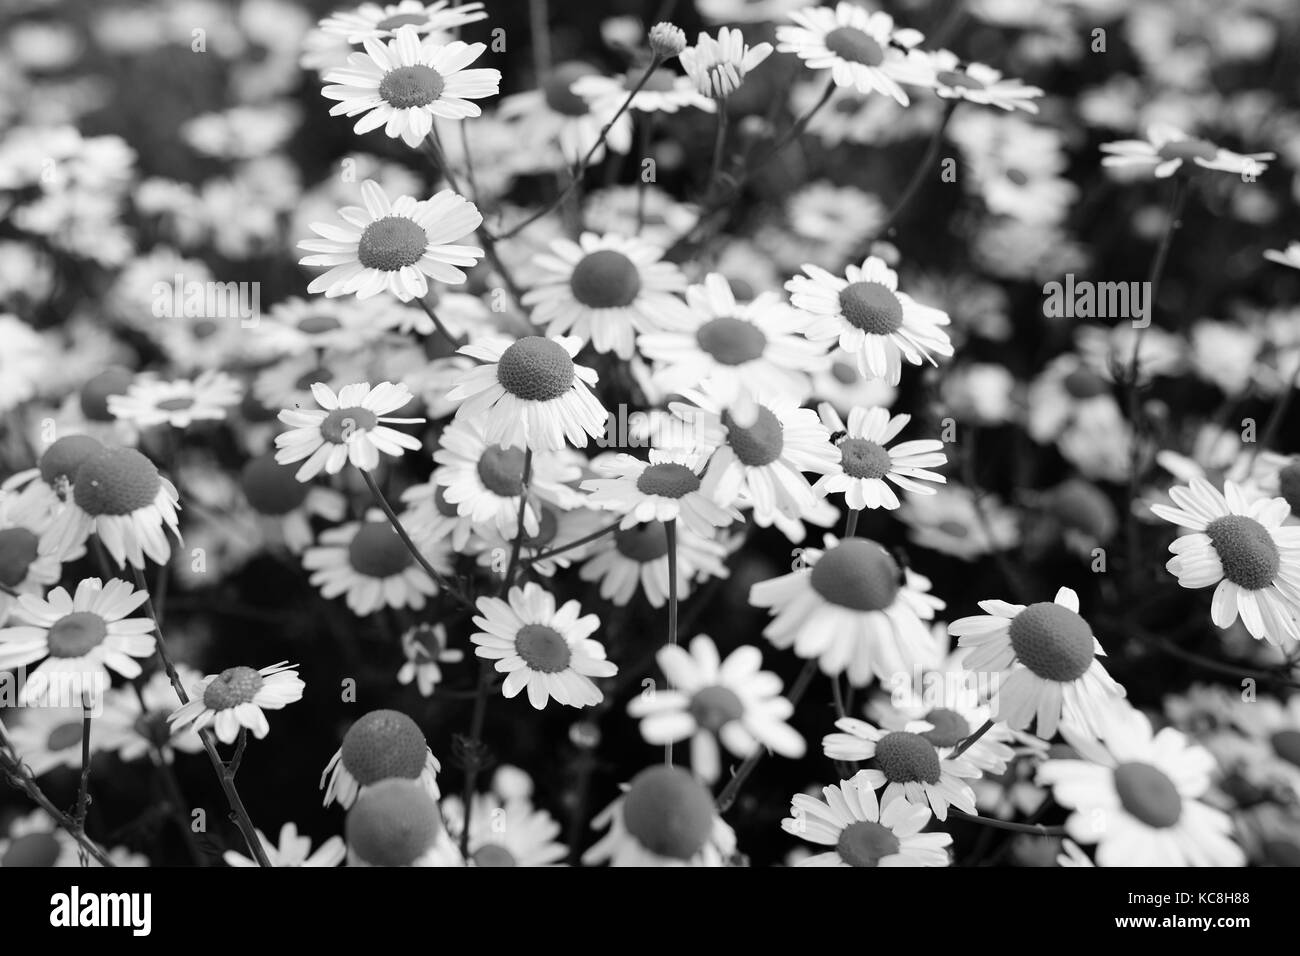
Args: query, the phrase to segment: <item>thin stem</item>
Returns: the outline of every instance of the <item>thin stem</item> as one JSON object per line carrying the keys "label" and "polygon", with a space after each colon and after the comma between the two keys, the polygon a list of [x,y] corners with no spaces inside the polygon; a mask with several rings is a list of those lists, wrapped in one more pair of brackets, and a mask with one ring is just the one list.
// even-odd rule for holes
{"label": "thin stem", "polygon": [[948,813],[950,817],[998,829],[1047,837],[1066,836],[1067,832],[1064,826],[1048,826],[1040,824],[1023,824],[1000,820],[967,813],[950,807]]}
{"label": "thin stem", "polygon": [[227,766],[229,776],[233,780],[237,774],[242,762],[247,746],[248,737],[247,728],[241,728],[238,738],[235,752]]}
{"label": "thin stem", "polygon": [[[81,749],[82,767],[80,777],[75,818],[76,827],[84,834],[86,817],[90,800],[89,789],[91,770],[91,750],[90,746],[92,717],[88,698],[83,694],[83,715]],[[82,867],[86,866],[87,853],[84,847],[79,845],[79,851]]]}
{"label": "thin stem", "polygon": [[[167,758],[163,748],[151,739],[147,739],[152,760],[159,773],[175,823],[180,831],[189,853],[196,866],[206,866],[207,862],[195,841],[188,814],[188,806],[184,798],[171,763]],[[147,717],[150,711],[143,694],[142,681],[136,680],[131,683],[139,704],[142,718]]]}
{"label": "thin stem", "polygon": [[30,770],[21,760],[12,746],[2,724],[0,724],[0,769],[12,785],[21,790],[53,819],[57,825],[71,835],[83,850],[104,867],[112,867],[116,865],[99,845],[87,837],[74,820],[57,808],[41,790]]}
{"label": "thin stem", "polygon": [[[607,136],[623,113],[629,108],[633,100],[653,74],[663,64],[663,57],[656,56],[651,59],[644,73],[620,105],[618,109],[602,129],[596,140],[578,164],[577,169],[581,171],[586,169],[597,152],[604,144]],[[493,237],[499,241],[511,238],[533,223],[558,207],[574,189],[580,177],[575,176],[561,193],[547,204],[510,229]]]}
{"label": "thin stem", "polygon": [[723,97],[716,100],[717,104],[717,124],[711,164],[706,189],[711,189],[719,177],[722,167],[728,123],[727,99]]}
{"label": "thin stem", "polygon": [[[204,728],[199,734],[209,760],[218,778],[232,812],[234,820],[259,867],[272,867],[269,859],[227,766],[217,750],[215,734],[210,728]],[[137,589],[145,592],[145,610],[154,624],[156,650],[171,683],[182,704],[189,704],[190,698],[166,650],[166,644],[153,602],[140,568],[132,567]]]}
{"label": "thin stem", "polygon": [[954,99],[948,102],[941,119],[933,133],[921,160],[916,167],[910,180],[883,222],[875,230],[873,238],[883,237],[895,223],[914,197],[925,178],[932,172],[933,165],[943,141],[943,137],[950,119],[959,101]]}
{"label": "thin stem", "polygon": [[[667,543],[669,604],[668,613],[668,627],[667,642],[670,647],[678,646],[678,596],[676,519],[669,519],[664,525]],[[670,740],[665,746],[665,764],[669,766],[673,765],[673,744]],[[672,680],[666,676],[669,691],[674,689]]]}
{"label": "thin stem", "polygon": [[851,509],[846,520],[846,525],[843,538],[855,537],[861,511],[860,509]]}
{"label": "thin stem", "polygon": [[[718,814],[726,813],[734,804],[743,786],[766,752],[765,748],[759,746],[741,765],[715,801]],[[788,699],[793,707],[797,707],[817,671],[818,659],[814,657],[808,660],[792,686]]]}
{"label": "thin stem", "polygon": [[832,691],[833,704],[838,718],[842,718],[846,716],[847,710],[839,675],[832,675],[830,679]]}
{"label": "thin stem", "polygon": [[947,759],[955,759],[961,756],[977,742],[994,726],[994,720],[988,719],[973,733],[962,740],[957,747]]}
{"label": "thin stem", "polygon": [[452,335],[443,323],[432,306],[425,297],[418,297],[417,300],[427,315],[433,322],[437,331],[453,345],[453,347],[458,347],[463,344],[463,340]]}
{"label": "thin stem", "polygon": [[559,554],[582,546],[600,538],[618,529],[623,519],[620,517],[600,529],[573,541],[535,554],[521,559],[525,564],[530,564],[545,560]]}
{"label": "thin stem", "polygon": [[371,472],[359,469],[376,502],[384,512],[397,535],[430,578],[437,583],[442,590],[450,594],[467,607],[473,604],[465,593],[436,570],[428,561],[414,543],[378,486]]}

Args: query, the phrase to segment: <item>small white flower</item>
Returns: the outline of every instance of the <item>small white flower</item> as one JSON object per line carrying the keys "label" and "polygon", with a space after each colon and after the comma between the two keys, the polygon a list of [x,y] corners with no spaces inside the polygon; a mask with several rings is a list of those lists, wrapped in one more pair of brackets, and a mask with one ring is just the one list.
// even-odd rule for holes
{"label": "small white flower", "polygon": [[174,730],[191,725],[199,732],[211,725],[221,743],[229,744],[234,742],[242,729],[250,730],[257,739],[266,738],[270,728],[264,711],[280,709],[301,699],[305,686],[297,672],[297,666],[281,662],[258,670],[245,666],[229,668],[216,675],[209,675],[200,682],[192,699],[172,713],[169,719]]}
{"label": "small white flower", "polygon": [[706,33],[700,33],[695,46],[680,51],[680,60],[687,74],[695,82],[697,90],[703,95],[719,99],[725,98],[739,89],[746,75],[766,59],[773,51],[771,44],[764,42],[751,47],[745,44],[742,31],[723,26],[715,40]]}
{"label": "small white flower", "polygon": [[1257,176],[1267,169],[1267,163],[1277,158],[1274,152],[1238,154],[1207,140],[1195,138],[1177,128],[1163,124],[1154,124],[1148,128],[1148,138],[1144,140],[1123,140],[1102,144],[1100,150],[1107,154],[1102,160],[1102,166],[1114,167],[1150,168],[1156,178],[1166,178],[1183,168],[1185,163],[1189,162],[1200,168],[1252,177]]}
{"label": "small white flower", "polygon": [[279,420],[291,429],[276,436],[276,461],[282,465],[306,460],[296,473],[296,479],[305,482],[322,472],[337,474],[348,461],[361,470],[371,471],[379,465],[380,453],[401,457],[404,449],[417,450],[422,446],[419,439],[385,425],[422,423],[424,418],[388,418],[389,413],[409,404],[413,397],[404,384],[381,382],[372,389],[368,382],[347,385],[336,394],[328,385],[318,382],[312,385],[312,393],[322,410],[281,410]]}

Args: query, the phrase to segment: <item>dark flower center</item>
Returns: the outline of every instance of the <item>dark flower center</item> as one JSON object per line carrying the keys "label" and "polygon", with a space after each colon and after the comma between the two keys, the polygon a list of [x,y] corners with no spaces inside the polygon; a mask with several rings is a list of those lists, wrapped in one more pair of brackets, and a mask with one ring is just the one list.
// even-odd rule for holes
{"label": "dark flower center", "polygon": [[1152,765],[1138,762],[1129,762],[1118,765],[1114,772],[1114,782],[1122,807],[1140,821],[1154,828],[1166,828],[1175,825],[1181,817],[1182,799],[1175,785],[1167,775]]}
{"label": "dark flower center", "polygon": [[923,719],[933,725],[933,729],[920,735],[936,747],[948,748],[953,747],[971,734],[971,727],[966,718],[952,710],[944,708],[937,708],[928,712]]}
{"label": "dark flower center", "polygon": [[1280,471],[1278,477],[1280,494],[1287,502],[1293,513],[1300,513],[1300,463],[1294,463],[1287,466]]}
{"label": "dark flower center", "polygon": [[39,467],[42,479],[50,486],[56,485],[60,479],[74,481],[82,465],[90,458],[104,450],[104,446],[94,439],[84,435],[72,435],[59,439],[49,446],[40,458]]}
{"label": "dark flower center", "polygon": [[519,865],[512,853],[502,845],[491,843],[483,846],[473,852],[471,856],[474,863],[479,867],[515,867]]}
{"label": "dark flower center", "polygon": [[940,71],[936,76],[937,83],[952,88],[961,88],[981,90],[985,88],[985,84],[975,79],[964,72],[958,71]]}
{"label": "dark flower center", "polygon": [[838,853],[843,861],[853,867],[876,867],[882,858],[896,854],[900,849],[900,843],[897,837],[887,828],[879,824],[866,821],[857,821],[845,827],[841,832],[836,848]]}
{"label": "dark flower center", "polygon": [[669,462],[649,465],[637,478],[635,487],[644,494],[668,498],[678,499],[698,490],[701,484],[700,478],[688,466]]}
{"label": "dark flower center", "polygon": [[832,30],[825,36],[824,43],[829,51],[844,60],[870,67],[880,66],[884,59],[884,50],[875,39],[863,31],[855,27],[841,26]]}
{"label": "dark flower center", "polygon": [[208,685],[204,692],[203,701],[206,708],[215,711],[227,710],[240,704],[252,702],[264,683],[264,678],[258,671],[246,666],[237,666],[223,671]]}
{"label": "dark flower center", "polygon": [[1076,680],[1086,672],[1094,660],[1094,637],[1088,624],[1080,615],[1054,602],[1040,602],[1029,605],[1012,620],[1009,629],[1009,636],[1017,658],[1035,674],[1046,680],[1064,682]]}
{"label": "dark flower center", "polygon": [[427,24],[429,19],[426,14],[403,13],[388,17],[376,24],[377,30],[395,31],[402,26],[408,25],[423,26]]}
{"label": "dark flower center", "polygon": [[624,254],[611,249],[601,249],[586,255],[574,268],[570,281],[570,287],[575,299],[582,304],[594,309],[627,307],[635,300],[641,289],[641,279],[636,264]]}
{"label": "dark flower center", "polygon": [[387,521],[363,523],[347,547],[350,565],[360,574],[367,577],[382,579],[394,576],[406,570],[413,562],[412,555]]}
{"label": "dark flower center", "polygon": [[83,724],[80,720],[57,725],[49,734],[46,741],[46,749],[52,752],[56,752],[74,747],[80,744],[83,736]]}
{"label": "dark flower center", "polygon": [[375,428],[378,424],[378,418],[372,411],[360,406],[345,408],[337,408],[330,411],[319,427],[323,440],[333,444],[345,444],[352,435],[359,431],[365,431]]}
{"label": "dark flower center", "polygon": [[153,504],[161,486],[161,479],[157,469],[149,459],[136,450],[127,448],[112,448],[103,450],[83,463],[74,482],[74,501],[90,516],[111,515],[126,515]]}
{"label": "dark flower center", "polygon": [[682,768],[659,765],[644,770],[634,778],[624,800],[622,812],[625,829],[644,847],[655,854],[677,860],[689,860],[703,849],[713,829],[713,802],[707,789]]}
{"label": "dark flower center", "polygon": [[39,539],[35,534],[26,528],[15,527],[0,530],[0,583],[11,588],[16,587],[24,581],[31,563],[37,558]]}
{"label": "dark flower center", "polygon": [[358,242],[358,260],[362,266],[388,272],[397,271],[420,261],[428,245],[428,237],[424,229],[412,220],[403,216],[390,215],[374,221],[367,225]]}
{"label": "dark flower center", "polygon": [[124,394],[132,382],[134,377],[130,371],[120,368],[112,368],[98,374],[89,380],[83,387],[79,396],[79,401],[82,412],[89,420],[105,422],[114,420],[114,416],[107,409],[107,399],[111,396]]}
{"label": "dark flower center", "polygon": [[632,528],[620,529],[614,533],[614,539],[617,550],[626,557],[638,563],[645,564],[663,557],[668,553],[667,535],[665,527],[662,522],[654,521]]}
{"label": "dark flower center", "polygon": [[572,655],[569,645],[557,631],[549,626],[537,624],[526,624],[518,631],[515,639],[516,651],[519,655],[532,670],[547,673],[562,672],[568,668]]}
{"label": "dark flower center", "polygon": [[1234,584],[1251,591],[1263,589],[1274,582],[1280,567],[1280,553],[1268,530],[1255,519],[1242,515],[1229,515],[1211,521],[1205,529],[1223,566],[1225,577]]}
{"label": "dark flower center", "polygon": [[420,783],[407,779],[390,779],[378,782],[358,799],[345,819],[345,835],[348,846],[362,860],[374,866],[409,866],[427,852],[443,830],[437,804]]}
{"label": "dark flower center", "polygon": [[522,490],[525,453],[522,449],[498,447],[488,447],[482,454],[477,467],[477,473],[484,486],[495,495],[509,498],[518,496]]}
{"label": "dark flower center", "polygon": [[1276,754],[1284,760],[1296,766],[1300,766],[1300,730],[1284,729],[1273,733],[1269,739]]}
{"label": "dark flower center", "polygon": [[418,779],[424,771],[427,761],[427,742],[417,724],[408,716],[397,711],[384,709],[370,712],[357,720],[347,732],[341,746],[342,764],[360,785],[367,786],[389,778]]}
{"label": "dark flower center", "polygon": [[157,402],[156,406],[159,410],[168,411],[178,411],[192,408],[195,404],[193,397],[177,397],[175,398],[167,399]]}
{"label": "dark flower center", "polygon": [[498,381],[507,391],[524,400],[542,402],[556,399],[568,393],[574,382],[574,363],[566,350],[556,342],[539,336],[529,336],[518,340],[506,349],[498,363]]}
{"label": "dark flower center", "polygon": [[1218,148],[1211,142],[1200,139],[1188,139],[1188,140],[1166,143],[1157,150],[1158,157],[1163,161],[1175,159],[1191,160],[1197,158],[1208,160],[1213,158],[1218,153]]}
{"label": "dark flower center", "polygon": [[848,538],[825,552],[812,568],[810,581],[814,590],[828,602],[857,611],[882,611],[894,603],[900,586],[898,565],[882,546],[865,538]]}
{"label": "dark flower center", "polygon": [[842,460],[842,466],[848,477],[860,479],[881,479],[889,472],[892,463],[888,451],[878,443],[864,439],[846,438],[839,444]]}
{"label": "dark flower center", "polygon": [[862,281],[849,284],[839,294],[839,305],[846,319],[854,326],[870,334],[885,335],[897,331],[903,324],[903,306],[895,293],[886,286],[877,282]]}
{"label": "dark flower center", "polygon": [[755,360],[763,356],[768,338],[755,324],[732,317],[719,317],[704,323],[696,332],[697,344],[720,364],[734,366]]}
{"label": "dark flower center", "polygon": [[74,612],[61,618],[53,624],[48,633],[48,643],[50,656],[61,658],[81,658],[102,643],[108,632],[104,620],[97,614],[89,612]]}
{"label": "dark flower center", "polygon": [[51,832],[36,832],[13,838],[0,861],[0,868],[18,868],[53,867],[60,857],[60,844]]}
{"label": "dark flower center", "polygon": [[726,724],[739,719],[744,715],[744,706],[739,697],[729,688],[719,685],[703,687],[693,695],[689,703],[689,711],[700,727],[716,733]]}
{"label": "dark flower center", "polygon": [[421,107],[437,100],[441,95],[445,86],[445,81],[441,74],[429,66],[419,64],[411,66],[403,66],[386,73],[379,84],[379,95],[394,108],[399,109]]}
{"label": "dark flower center", "polygon": [[756,420],[746,428],[737,424],[728,410],[722,413],[722,424],[726,427],[728,444],[742,464],[752,467],[761,467],[776,461],[780,456],[784,447],[783,426],[774,413],[764,406],[758,406]]}
{"label": "dark flower center", "polygon": [[327,333],[342,328],[341,324],[333,315],[310,315],[297,322],[298,331],[311,335]]}
{"label": "dark flower center", "polygon": [[1063,380],[1063,384],[1067,392],[1074,398],[1083,399],[1091,398],[1104,394],[1110,390],[1110,386],[1102,377],[1086,367],[1079,367],[1070,372]]}
{"label": "dark flower center", "polygon": [[941,775],[941,766],[935,745],[922,736],[914,733],[900,731],[887,734],[877,743],[875,759],[881,771],[889,781],[902,783],[919,782],[930,784],[938,783]]}
{"label": "dark flower center", "polygon": [[241,486],[250,505],[261,514],[276,516],[286,514],[301,505],[307,496],[310,486],[295,479],[293,469],[279,464],[271,453],[250,460],[245,466],[241,475]]}
{"label": "dark flower center", "polygon": [[569,88],[581,76],[592,74],[595,70],[585,64],[569,63],[556,68],[542,83],[542,90],[547,106],[554,111],[566,116],[584,116],[590,112],[587,102]]}

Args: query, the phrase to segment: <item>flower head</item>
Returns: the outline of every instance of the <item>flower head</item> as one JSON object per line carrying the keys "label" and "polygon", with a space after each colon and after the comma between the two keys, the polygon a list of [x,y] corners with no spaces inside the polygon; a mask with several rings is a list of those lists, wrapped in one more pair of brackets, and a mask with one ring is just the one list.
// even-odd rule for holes
{"label": "flower head", "polygon": [[841,471],[820,477],[813,490],[821,494],[842,492],[849,507],[856,510],[871,508],[897,509],[901,503],[886,479],[904,490],[920,495],[934,495],[934,488],[921,483],[927,481],[943,484],[947,479],[930,469],[945,466],[947,459],[938,440],[913,440],[889,447],[888,443],[910,422],[910,415],[890,416],[885,408],[852,408],[847,427],[832,406],[824,402],[820,408],[821,419],[832,434],[841,456]]}
{"label": "flower head", "polygon": [[434,799],[440,795],[435,775],[442,769],[427,744],[425,736],[413,719],[398,711],[382,709],[369,712],[354,722],[345,735],[339,749],[330,760],[321,777],[320,787],[325,790],[324,805],[328,806],[336,800],[347,810],[368,787],[388,779],[408,779],[420,782]]}
{"label": "flower head", "polygon": [[1102,144],[1101,151],[1107,154],[1102,161],[1102,166],[1115,167],[1149,168],[1156,178],[1166,178],[1181,170],[1192,171],[1188,163],[1202,169],[1230,173],[1253,179],[1267,168],[1267,163],[1277,157],[1273,152],[1238,154],[1207,140],[1195,138],[1177,128],[1163,124],[1154,124],[1149,128],[1146,140],[1123,140]]}
{"label": "flower head", "polygon": [[680,51],[681,64],[701,94],[723,100],[740,88],[746,75],[766,59],[773,51],[770,43],[760,43],[752,47],[746,46],[742,32],[738,29],[722,27],[716,39],[705,33],[700,33],[695,46]]}
{"label": "flower head", "polygon": [[422,423],[423,418],[392,418],[388,414],[410,403],[413,397],[405,385],[384,381],[372,388],[368,382],[347,385],[336,394],[327,384],[317,382],[310,388],[321,410],[281,410],[279,420],[291,429],[276,436],[276,462],[283,465],[305,460],[296,473],[297,480],[306,482],[321,472],[337,474],[348,461],[361,470],[372,471],[378,466],[381,452],[400,457],[404,449],[418,450],[421,446],[419,439],[386,425]]}
{"label": "flower head", "polygon": [[258,670],[245,666],[230,667],[216,675],[205,676],[199,683],[194,698],[174,711],[169,719],[174,730],[191,725],[197,730],[213,727],[219,741],[228,744],[233,743],[243,728],[251,731],[256,738],[263,739],[270,731],[264,711],[281,709],[301,699],[305,685],[297,673],[296,666],[281,662]]}

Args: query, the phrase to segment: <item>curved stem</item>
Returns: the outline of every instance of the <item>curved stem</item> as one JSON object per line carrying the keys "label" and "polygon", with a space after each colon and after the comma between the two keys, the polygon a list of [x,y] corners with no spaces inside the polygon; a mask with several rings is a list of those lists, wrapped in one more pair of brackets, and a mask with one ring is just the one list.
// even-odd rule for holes
{"label": "curved stem", "polygon": [[433,322],[437,331],[455,347],[464,344],[463,340],[453,336],[443,323],[432,306],[425,297],[417,297],[417,300],[427,315]]}
{"label": "curved stem", "polygon": [[371,471],[358,469],[376,502],[384,512],[397,535],[422,568],[439,587],[466,606],[472,606],[470,599],[458,586],[454,585],[444,576],[434,569],[412,540],[376,483]]}
{"label": "curved stem", "polygon": [[530,564],[545,560],[559,554],[582,546],[618,529],[623,519],[620,517],[598,530],[566,544],[522,558],[523,563]]}
{"label": "curved stem", "polygon": [[962,740],[954,751],[949,755],[948,759],[955,759],[959,757],[972,747],[978,741],[995,725],[993,719],[988,719],[974,732]]}
{"label": "curved stem", "polygon": [[993,828],[1045,837],[1066,836],[1067,832],[1064,826],[1048,826],[1040,824],[1024,824],[1001,820],[963,812],[954,808],[949,808],[948,815],[953,818],[979,824]]}
{"label": "curved stem", "polygon": [[872,240],[884,236],[911,202],[925,178],[931,171],[941,145],[946,128],[959,100],[953,99],[947,103],[941,119],[933,133],[921,160],[916,167],[910,180],[882,223],[876,228]]}

